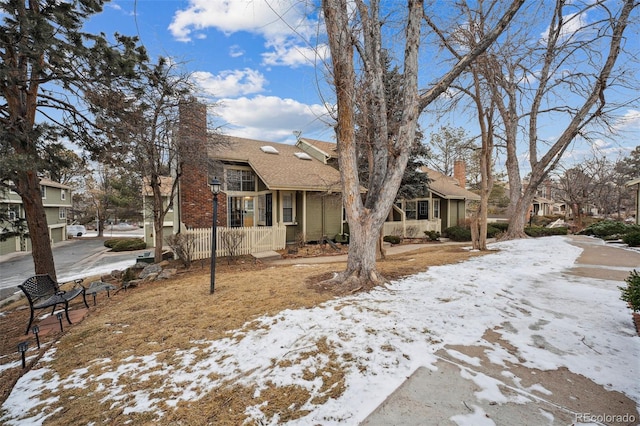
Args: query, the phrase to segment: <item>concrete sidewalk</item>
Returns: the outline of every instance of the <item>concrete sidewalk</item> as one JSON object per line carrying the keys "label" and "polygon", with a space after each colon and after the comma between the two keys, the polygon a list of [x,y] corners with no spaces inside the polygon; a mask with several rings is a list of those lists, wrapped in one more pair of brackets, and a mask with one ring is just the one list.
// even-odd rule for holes
{"label": "concrete sidewalk", "polygon": [[[476,425],[569,425],[579,423],[616,425],[640,425],[639,403],[618,392],[609,391],[581,375],[574,374],[565,368],[547,371],[528,368],[518,363],[503,365],[492,363],[487,354],[487,346],[458,346],[448,345],[436,353],[439,360],[435,365],[436,371],[423,367],[419,368],[371,414],[360,424],[369,426],[432,425],[453,425],[458,423]],[[571,243],[583,249],[573,268],[565,273],[591,278],[624,281],[632,268],[640,269],[640,252],[608,245],[598,239],[571,235]],[[488,401],[477,394],[481,389],[475,381],[480,379],[493,382],[507,398],[509,402]],[[501,349],[517,357],[517,351],[494,330],[486,330],[483,340],[500,345]]]}

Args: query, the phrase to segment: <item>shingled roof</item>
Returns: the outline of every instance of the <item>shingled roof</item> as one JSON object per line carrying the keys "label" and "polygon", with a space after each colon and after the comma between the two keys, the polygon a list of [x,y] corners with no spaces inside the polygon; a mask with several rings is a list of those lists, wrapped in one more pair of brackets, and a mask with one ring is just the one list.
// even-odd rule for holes
{"label": "shingled roof", "polygon": [[421,169],[423,172],[427,173],[431,181],[429,183],[429,190],[446,199],[457,199],[480,200],[480,196],[460,186],[458,182],[453,178],[442,173],[423,166]]}
{"label": "shingled roof", "polygon": [[[337,170],[305,154],[297,146],[278,143],[226,136],[223,144],[212,144],[209,150],[209,157],[222,162],[239,162],[248,164],[255,172],[270,190],[304,190],[340,192],[340,175]],[[267,146],[275,149],[277,153],[264,152]]]}
{"label": "shingled roof", "polygon": [[[478,195],[460,186],[458,182],[453,178],[434,170],[423,166],[421,170],[428,175],[431,180],[429,184],[429,190],[446,199],[477,200],[481,199]],[[321,152],[331,158],[337,157],[337,144],[330,142],[319,141],[314,139],[302,138],[301,140],[314,147]]]}

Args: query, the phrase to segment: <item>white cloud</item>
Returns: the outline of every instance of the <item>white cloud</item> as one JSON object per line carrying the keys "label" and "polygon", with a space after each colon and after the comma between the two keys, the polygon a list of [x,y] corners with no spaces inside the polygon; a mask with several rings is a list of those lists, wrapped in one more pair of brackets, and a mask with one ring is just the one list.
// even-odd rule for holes
{"label": "white cloud", "polygon": [[[178,41],[189,41],[198,36],[203,37],[201,31],[208,28],[213,28],[228,34],[243,31],[262,36],[265,40],[265,46],[272,50],[264,55],[266,65],[288,65],[298,66],[303,64],[312,65],[315,54],[312,49],[302,44],[304,39],[311,39],[317,34],[318,26],[317,20],[312,18],[317,11],[312,9],[313,5],[297,0],[273,0],[269,1],[237,0],[190,0],[187,8],[177,11],[169,27],[170,32]],[[321,48],[321,53],[326,54],[326,48]]]}
{"label": "white cloud", "polygon": [[240,46],[236,45],[233,45],[229,47],[229,54],[232,58],[236,58],[244,55],[246,53],[245,52]]}
{"label": "white cloud", "polygon": [[621,131],[640,131],[640,111],[636,110],[630,109],[619,119],[615,126],[616,130]]}
{"label": "white cloud", "polygon": [[266,45],[274,50],[262,54],[264,65],[283,66],[289,66],[295,68],[302,65],[311,65],[317,62],[321,62],[325,60],[329,57],[329,50],[327,45],[323,44],[314,48],[306,46],[295,45],[288,41],[279,39],[268,43]]}
{"label": "white cloud", "polygon": [[[560,41],[565,41],[570,38],[574,37],[576,34],[585,29],[587,25],[587,20],[586,13],[575,13],[571,14],[563,15],[563,26],[560,33]],[[546,44],[549,34],[549,26],[541,35],[541,41]]]}
{"label": "white cloud", "polygon": [[263,92],[267,81],[263,74],[258,71],[248,68],[241,70],[226,70],[216,75],[203,71],[194,72],[193,77],[201,88],[208,94],[217,98],[239,96]]}
{"label": "white cloud", "polygon": [[316,104],[310,105],[304,104],[292,99],[285,99],[273,96],[258,96],[251,98],[243,97],[236,99],[222,99],[216,109],[216,114],[220,116],[226,124],[225,133],[235,136],[278,142],[293,140],[293,130],[301,130],[305,136],[320,133],[331,134],[326,130],[330,130],[325,122],[327,110],[323,105]]}

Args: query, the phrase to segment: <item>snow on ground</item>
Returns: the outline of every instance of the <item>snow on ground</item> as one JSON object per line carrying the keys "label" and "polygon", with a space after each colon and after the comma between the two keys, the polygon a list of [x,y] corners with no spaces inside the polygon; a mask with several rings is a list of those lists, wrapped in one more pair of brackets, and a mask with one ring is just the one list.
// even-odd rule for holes
{"label": "snow on ground", "polygon": [[[564,274],[582,251],[560,236],[503,242],[492,245],[498,252],[456,264],[433,267],[427,271],[389,284],[386,288],[329,302],[311,309],[287,310],[275,316],[259,318],[260,325],[237,330],[232,337],[215,341],[193,342],[193,350],[176,352],[183,360],[182,365],[164,365],[157,354],[139,358],[132,357],[119,365],[111,366],[107,360],[97,359],[94,364],[102,367],[102,375],[88,375],[86,367],[65,378],[47,373],[47,360],[21,378],[2,408],[7,413],[0,420],[7,424],[42,423],[47,414],[21,419],[25,408],[36,406],[40,388],[73,387],[86,388],[89,382],[99,382],[110,393],[109,400],[125,412],[160,411],[159,402],[150,395],[161,393],[157,387],[131,395],[125,393],[118,379],[145,381],[161,375],[164,390],[174,395],[166,404],[174,407],[180,400],[195,400],[220,384],[216,377],[258,387],[258,393],[270,382],[283,386],[292,384],[303,386],[319,396],[323,383],[317,376],[307,379],[306,371],[327,371],[336,360],[346,372],[345,390],[341,397],[319,405],[308,403],[300,410],[310,410],[310,414],[289,424],[353,424],[363,420],[419,366],[433,367],[437,359],[433,353],[446,345],[481,344],[488,347],[491,362],[518,361],[498,346],[482,339],[485,330],[500,326],[501,337],[517,348],[528,368],[553,369],[563,366],[610,389],[623,392],[635,401],[640,401],[640,367],[637,360],[640,355],[640,339],[636,338],[629,310],[620,299],[619,282],[585,278]],[[278,418],[266,418],[258,405],[246,409],[260,424],[278,424]],[[321,351],[313,351],[320,344],[330,346],[336,355],[332,358]],[[477,407],[474,417],[482,418],[482,410]]]}

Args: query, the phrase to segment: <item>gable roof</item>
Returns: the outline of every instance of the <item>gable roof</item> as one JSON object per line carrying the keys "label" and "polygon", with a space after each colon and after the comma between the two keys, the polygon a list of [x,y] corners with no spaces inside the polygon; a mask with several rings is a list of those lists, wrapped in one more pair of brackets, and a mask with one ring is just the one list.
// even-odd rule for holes
{"label": "gable roof", "polygon": [[460,186],[457,180],[440,172],[434,170],[424,166],[419,169],[428,175],[431,181],[429,183],[429,190],[446,199],[455,199],[480,200],[480,196]]}
{"label": "gable roof", "polygon": [[[223,143],[211,144],[209,150],[209,157],[223,162],[240,162],[248,164],[255,172],[270,190],[307,190],[340,192],[340,173],[335,169],[314,158],[304,159],[297,155],[302,152],[297,146],[228,136],[224,136]],[[277,149],[277,154],[266,152],[261,148],[268,146]]]}
{"label": "gable roof", "polygon": [[[427,173],[431,181],[429,184],[429,189],[441,197],[447,199],[457,199],[480,200],[480,196],[460,186],[457,180],[432,169],[423,166],[421,169],[422,172]],[[328,159],[337,157],[337,143],[320,141],[306,138],[301,138],[299,141],[307,144],[323,155]]]}

